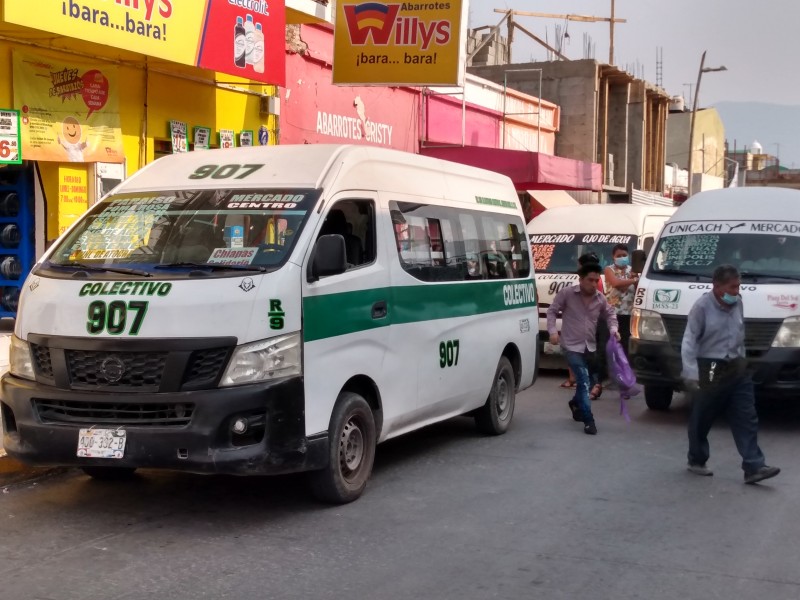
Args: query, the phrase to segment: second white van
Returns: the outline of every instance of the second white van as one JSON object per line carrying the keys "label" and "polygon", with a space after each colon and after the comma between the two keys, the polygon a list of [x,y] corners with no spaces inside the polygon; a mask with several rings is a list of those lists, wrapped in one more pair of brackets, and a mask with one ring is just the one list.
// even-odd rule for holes
{"label": "second white van", "polygon": [[560,347],[549,344],[546,322],[547,309],[558,291],[577,282],[577,261],[580,256],[593,251],[599,258],[603,269],[612,262],[612,249],[616,244],[628,245],[629,252],[639,249],[649,251],[664,224],[675,211],[673,207],[620,204],[598,204],[550,208],[529,222],[527,228],[533,251],[539,302],[539,333],[543,367],[563,366]]}

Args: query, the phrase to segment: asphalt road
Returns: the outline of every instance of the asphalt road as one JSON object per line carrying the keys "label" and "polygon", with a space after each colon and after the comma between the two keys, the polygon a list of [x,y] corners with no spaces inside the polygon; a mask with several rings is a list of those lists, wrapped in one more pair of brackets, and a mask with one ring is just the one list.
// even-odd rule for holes
{"label": "asphalt road", "polygon": [[344,507],[323,507],[310,500],[300,476],[254,479],[192,476],[146,471],[131,482],[99,483],[76,471],[2,490],[0,505],[0,597],[10,599],[93,600],[233,598],[484,599],[492,598],[593,599],[793,599],[800,597],[800,520],[797,515],[800,479],[796,448],[800,419],[797,412],[771,411],[762,420],[761,444],[769,462],[785,469],[779,477],[759,486],[745,486],[731,437],[723,422],[711,434],[713,478],[701,478],[685,472],[687,406],[679,397],[669,414],[649,413],[641,400],[631,402],[631,423],[618,416],[618,404],[609,390],[594,406],[600,435],[589,437],[569,418],[560,377],[544,375],[534,388],[519,395],[514,424],[507,435],[494,438],[478,436],[468,418],[456,419],[380,446],[373,478],[364,498]]}

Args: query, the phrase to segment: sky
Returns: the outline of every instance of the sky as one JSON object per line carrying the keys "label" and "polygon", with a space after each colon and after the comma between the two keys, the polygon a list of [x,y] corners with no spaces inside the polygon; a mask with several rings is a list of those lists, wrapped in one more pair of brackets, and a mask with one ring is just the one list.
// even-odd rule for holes
{"label": "sky", "polygon": [[[656,83],[656,54],[658,46],[663,48],[663,86],[671,95],[683,95],[690,100],[690,87],[683,84],[696,82],[702,53],[707,50],[706,67],[726,66],[728,71],[703,74],[699,99],[700,107],[726,101],[753,101],[800,106],[800,78],[795,67],[800,55],[800,0],[616,0],[616,17],[628,19],[615,27],[615,63],[619,66],[638,63],[644,70],[644,79]],[[470,0],[470,27],[496,25],[504,15],[493,12],[497,8],[563,14],[575,14],[608,17],[612,0]],[[596,47],[595,59],[608,62],[609,28],[608,23],[589,23],[569,22],[569,40],[565,43],[563,53],[571,59],[583,58],[583,32],[590,35]],[[513,63],[546,59],[546,50],[521,32],[515,36]],[[565,20],[524,17],[514,17],[521,25],[543,39],[547,36],[552,46],[555,37],[555,25],[565,26]]]}

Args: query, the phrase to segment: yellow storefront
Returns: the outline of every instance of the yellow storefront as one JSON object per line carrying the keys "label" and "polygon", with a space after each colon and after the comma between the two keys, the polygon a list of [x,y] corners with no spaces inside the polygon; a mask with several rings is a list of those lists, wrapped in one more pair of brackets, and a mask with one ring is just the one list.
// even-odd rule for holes
{"label": "yellow storefront", "polygon": [[[0,272],[0,316],[12,316],[16,308],[13,299],[33,262],[58,235],[117,182],[161,156],[175,151],[171,122],[176,121],[187,131],[185,150],[195,151],[196,126],[206,129],[208,148],[220,148],[220,132],[232,134],[235,144],[277,144],[277,87],[255,80],[252,69],[262,74],[264,66],[228,70],[253,76],[243,77],[182,63],[199,62],[205,40],[196,41],[210,26],[199,22],[201,17],[208,21],[219,21],[231,15],[211,13],[229,10],[228,3],[208,3],[205,16],[196,17],[204,3],[196,0],[161,0],[154,3],[135,0],[85,0],[80,4],[71,0],[38,0],[28,3],[30,14],[20,13],[20,0],[0,0],[3,11],[0,26],[0,108],[19,111],[21,127],[29,139],[20,138],[21,164],[0,164],[0,233],[6,224],[2,204],[9,194],[28,190],[31,199],[21,198],[21,207],[31,206],[27,225],[13,221],[23,233],[17,248],[0,244],[0,264],[7,258],[17,265]],[[73,65],[85,78],[96,71],[107,86],[95,107],[85,90],[81,112],[53,124],[48,132],[54,150],[47,152],[31,147],[31,133],[24,129],[36,119],[25,101],[20,101],[21,89],[38,83],[49,85],[52,97],[59,76],[53,73],[47,83],[41,80],[50,65]],[[70,146],[66,140],[69,120],[96,121],[99,107],[112,113],[113,125],[107,128],[107,144],[101,141],[93,153],[85,149],[86,135]],[[131,43],[132,34],[115,46],[85,40],[106,40],[107,31],[124,38],[126,20],[131,24],[136,16],[138,26],[160,27],[169,44],[157,45],[150,30],[141,30],[142,44]],[[82,18],[93,14],[83,12],[90,4],[107,11],[113,21],[102,30],[95,9],[95,23]],[[81,92],[61,94],[61,102],[75,102]],[[280,59],[283,63],[283,22],[280,23]],[[233,26],[227,39],[213,42],[232,46]],[[66,21],[67,30],[59,31],[57,20]],[[181,40],[189,47],[187,56],[182,55]],[[54,110],[58,110],[58,94],[50,102]],[[19,188],[5,185],[22,180]],[[48,18],[42,18],[42,11],[50,11]],[[264,39],[261,22],[257,32]],[[268,22],[256,14],[255,21]],[[115,14],[122,25],[114,25]],[[173,51],[177,62],[168,59]],[[80,7],[75,16],[72,5]]]}

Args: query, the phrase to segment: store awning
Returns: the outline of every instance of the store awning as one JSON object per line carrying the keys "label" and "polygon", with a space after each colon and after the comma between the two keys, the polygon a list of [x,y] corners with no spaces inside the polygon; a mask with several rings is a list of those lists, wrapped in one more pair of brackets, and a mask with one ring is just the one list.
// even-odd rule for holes
{"label": "store awning", "polygon": [[601,191],[602,187],[601,165],[597,164],[533,152],[471,146],[457,146],[453,147],[420,147],[420,154],[491,170],[509,176],[517,190],[584,190]]}
{"label": "store awning", "polygon": [[548,209],[561,206],[571,206],[579,204],[576,200],[566,192],[562,190],[526,190],[543,209]]}

